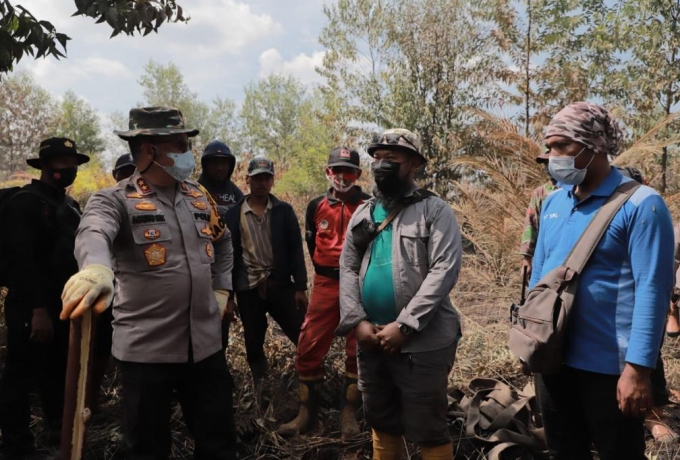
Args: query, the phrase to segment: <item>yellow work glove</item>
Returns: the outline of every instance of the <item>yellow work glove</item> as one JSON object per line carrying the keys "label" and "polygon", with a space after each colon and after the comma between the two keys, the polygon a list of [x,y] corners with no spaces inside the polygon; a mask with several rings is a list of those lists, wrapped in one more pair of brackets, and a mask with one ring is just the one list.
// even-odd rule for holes
{"label": "yellow work glove", "polygon": [[224,289],[215,289],[214,294],[216,299],[220,314],[220,318],[224,318],[226,312],[228,300],[229,300],[230,292]]}
{"label": "yellow work glove", "polygon": [[111,269],[103,265],[97,264],[93,264],[85,267],[67,281],[61,296],[62,302],[62,311],[60,315],[60,319],[65,320],[69,318],[73,319],[79,317],[89,308],[93,307],[96,313],[101,313],[109,307],[112,301],[114,290],[114,274]]}

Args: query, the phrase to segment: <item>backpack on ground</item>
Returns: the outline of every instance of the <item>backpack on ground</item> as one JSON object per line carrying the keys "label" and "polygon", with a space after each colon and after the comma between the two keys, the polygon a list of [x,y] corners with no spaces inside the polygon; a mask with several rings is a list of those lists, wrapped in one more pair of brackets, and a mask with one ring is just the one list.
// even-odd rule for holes
{"label": "backpack on ground", "polygon": [[462,436],[473,442],[478,441],[488,449],[486,455],[489,460],[524,459],[542,458],[541,453],[546,450],[545,440],[540,413],[532,384],[528,384],[522,391],[515,390],[503,382],[490,378],[474,378],[468,386],[472,396],[464,395],[459,389],[449,393],[449,417],[461,421],[463,425]]}
{"label": "backpack on ground", "polygon": [[509,348],[522,363],[526,371],[548,375],[558,374],[562,366],[564,355],[564,339],[570,313],[578,287],[578,276],[583,270],[586,264],[615,215],[640,185],[637,181],[629,181],[620,185],[596,213],[567,258],[564,263],[547,274],[528,293],[526,301],[523,305],[511,307],[511,327],[509,335]]}

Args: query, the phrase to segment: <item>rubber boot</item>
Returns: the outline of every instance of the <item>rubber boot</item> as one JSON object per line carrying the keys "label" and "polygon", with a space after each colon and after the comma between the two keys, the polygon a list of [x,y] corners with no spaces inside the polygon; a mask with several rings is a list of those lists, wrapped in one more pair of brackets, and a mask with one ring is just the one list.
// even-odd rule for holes
{"label": "rubber boot", "polygon": [[299,393],[300,403],[298,415],[291,421],[280,426],[278,430],[278,434],[284,437],[290,437],[305,433],[316,423],[318,416],[319,388],[324,380],[314,380],[312,381],[300,381],[299,388]]}
{"label": "rubber boot", "polygon": [[436,446],[421,446],[421,452],[422,460],[453,460],[453,447],[452,443],[442,445]]}
{"label": "rubber boot", "polygon": [[268,364],[266,360],[252,363],[249,363],[253,380],[255,392],[256,402],[260,410],[263,411],[267,409],[271,400],[271,390],[267,384],[268,368]]}
{"label": "rubber boot", "polygon": [[373,453],[373,460],[401,460],[402,456],[402,449],[403,445],[402,436],[399,436],[373,430],[372,431]]}
{"label": "rubber boot", "polygon": [[356,414],[361,404],[361,395],[357,386],[357,379],[346,375],[343,387],[342,394],[340,412],[340,423],[342,440],[346,441],[360,434],[360,429],[356,419]]}
{"label": "rubber boot", "polygon": [[676,337],[680,336],[680,323],[678,307],[675,303],[671,302],[669,313],[667,317],[666,328],[666,335],[670,337]]}

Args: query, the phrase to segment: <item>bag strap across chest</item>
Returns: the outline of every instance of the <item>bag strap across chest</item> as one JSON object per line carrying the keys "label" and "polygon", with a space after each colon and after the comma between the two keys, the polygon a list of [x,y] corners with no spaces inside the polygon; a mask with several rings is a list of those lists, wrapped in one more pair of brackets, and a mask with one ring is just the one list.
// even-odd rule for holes
{"label": "bag strap across chest", "polygon": [[573,271],[580,274],[615,216],[621,208],[641,185],[635,181],[629,181],[620,185],[597,212],[575,245],[563,265]]}

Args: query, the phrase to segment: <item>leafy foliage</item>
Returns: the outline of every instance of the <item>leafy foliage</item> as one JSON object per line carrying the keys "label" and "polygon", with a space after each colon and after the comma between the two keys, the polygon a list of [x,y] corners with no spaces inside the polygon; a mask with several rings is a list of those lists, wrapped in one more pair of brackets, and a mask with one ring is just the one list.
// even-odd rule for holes
{"label": "leafy foliage", "polygon": [[53,132],[53,136],[67,137],[76,141],[78,147],[81,152],[91,155],[96,155],[104,150],[104,142],[101,136],[101,129],[99,119],[97,114],[87,102],[77,97],[73,91],[66,91],[55,115],[55,126]]}
{"label": "leafy foliage", "polygon": [[[36,58],[51,56],[58,59],[65,56],[67,41],[71,39],[67,35],[58,32],[50,22],[38,19],[20,5],[13,6],[9,0],[0,0],[0,74],[12,71],[14,64],[27,54]],[[152,31],[156,32],[164,22],[187,22],[189,18],[179,4],[174,0],[74,0],[76,9],[74,16],[86,16],[97,19],[97,23],[106,22],[112,29],[111,38],[122,33],[133,36],[136,32],[147,36]]]}
{"label": "leafy foliage", "polygon": [[27,74],[21,73],[3,80],[0,84],[0,168],[5,179],[19,171],[23,171],[27,167],[25,162],[27,158],[37,155],[39,143],[41,139],[48,137],[52,126],[54,114],[57,108],[49,93],[40,87]]}

